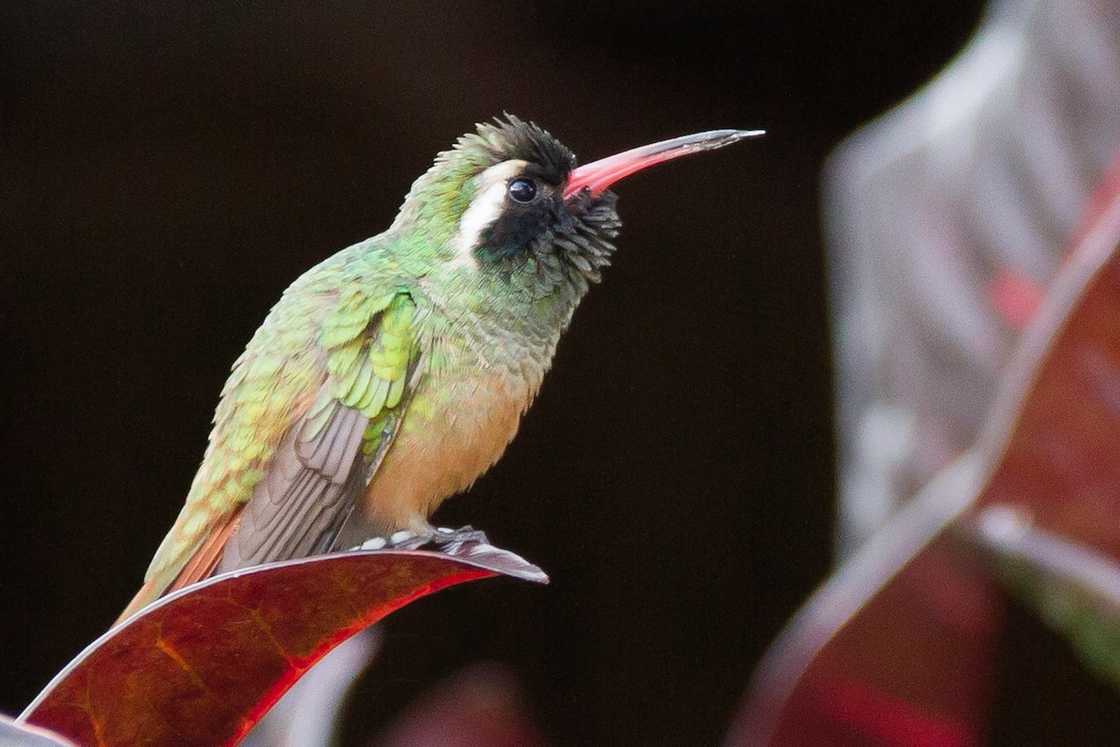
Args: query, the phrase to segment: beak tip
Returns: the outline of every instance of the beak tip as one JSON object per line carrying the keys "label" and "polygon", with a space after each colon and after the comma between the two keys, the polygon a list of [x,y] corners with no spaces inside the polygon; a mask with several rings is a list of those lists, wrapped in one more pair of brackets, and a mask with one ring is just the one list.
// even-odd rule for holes
{"label": "beak tip", "polygon": [[729,144],[750,138],[762,136],[766,134],[766,130],[760,129],[749,130],[740,129],[736,130],[727,130],[727,144]]}
{"label": "beak tip", "polygon": [[693,140],[692,146],[704,150],[715,150],[733,144],[746,139],[764,135],[767,131],[759,129],[754,130],[728,129],[726,130],[717,130],[692,136]]}

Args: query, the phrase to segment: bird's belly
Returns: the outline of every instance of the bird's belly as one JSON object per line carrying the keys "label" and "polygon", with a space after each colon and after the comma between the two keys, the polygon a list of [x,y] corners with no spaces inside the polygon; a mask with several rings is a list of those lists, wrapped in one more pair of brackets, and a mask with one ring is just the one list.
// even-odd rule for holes
{"label": "bird's belly", "polygon": [[405,528],[419,531],[425,528],[427,519],[445,498],[465,489],[498,460],[517,431],[521,416],[532,400],[533,393],[528,384],[506,377],[493,376],[465,381],[430,381],[414,395],[396,437],[366,492],[365,501],[367,516],[381,534]]}

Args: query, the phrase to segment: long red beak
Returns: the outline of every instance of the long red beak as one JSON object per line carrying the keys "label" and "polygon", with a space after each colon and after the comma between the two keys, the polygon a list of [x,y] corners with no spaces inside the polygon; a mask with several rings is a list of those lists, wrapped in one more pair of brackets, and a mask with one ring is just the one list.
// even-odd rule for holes
{"label": "long red beak", "polygon": [[728,129],[704,132],[680,137],[636,148],[578,167],[571,172],[564,194],[566,200],[585,188],[589,189],[592,196],[597,196],[621,179],[636,172],[657,164],[683,156],[724,147],[743,139],[764,134],[764,130],[735,130]]}

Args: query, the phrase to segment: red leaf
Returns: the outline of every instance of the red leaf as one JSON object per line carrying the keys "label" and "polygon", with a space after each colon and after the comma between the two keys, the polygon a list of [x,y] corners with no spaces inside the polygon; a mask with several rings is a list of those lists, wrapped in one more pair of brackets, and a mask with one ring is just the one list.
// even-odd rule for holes
{"label": "red leaf", "polygon": [[112,745],[146,743],[200,745],[235,744],[303,673],[343,640],[417,598],[456,584],[501,574],[544,583],[548,579],[539,569],[512,554],[487,545],[468,543],[457,555],[418,551],[355,551],[267,565],[219,576],[162,599],[95,641],[52,681],[21,716],[21,720],[54,730],[82,744]]}
{"label": "red leaf", "polygon": [[994,409],[975,448],[938,476],[812,598],[775,645],[757,673],[746,707],[729,740],[734,744],[801,744],[964,745],[982,742],[990,694],[993,652],[1002,606],[985,570],[945,530],[964,513],[992,504],[1010,504],[1037,526],[1111,557],[1120,559],[1120,458],[1120,256],[1120,194],[1110,188],[1111,202],[1097,212],[1095,224],[1086,230],[1028,329],[1003,381]]}

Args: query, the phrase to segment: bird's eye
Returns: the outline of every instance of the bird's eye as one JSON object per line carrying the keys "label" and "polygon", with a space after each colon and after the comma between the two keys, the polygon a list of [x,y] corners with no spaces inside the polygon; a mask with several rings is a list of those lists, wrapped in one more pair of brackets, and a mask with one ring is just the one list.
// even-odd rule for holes
{"label": "bird's eye", "polygon": [[507,189],[508,194],[512,200],[518,203],[529,203],[536,197],[537,191],[537,186],[531,179],[519,178],[510,182]]}

